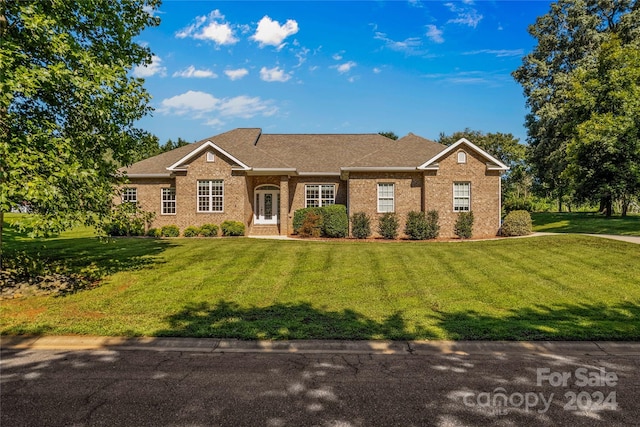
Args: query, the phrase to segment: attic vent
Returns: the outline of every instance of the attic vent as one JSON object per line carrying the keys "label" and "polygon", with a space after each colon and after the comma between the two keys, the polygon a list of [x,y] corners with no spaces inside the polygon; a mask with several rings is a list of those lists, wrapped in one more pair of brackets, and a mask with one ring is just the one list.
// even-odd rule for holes
{"label": "attic vent", "polygon": [[467,157],[465,152],[464,151],[460,151],[457,155],[457,162],[460,163],[466,163],[467,161]]}
{"label": "attic vent", "polygon": [[215,156],[213,152],[210,151],[206,153],[206,161],[209,162],[214,162],[215,160]]}

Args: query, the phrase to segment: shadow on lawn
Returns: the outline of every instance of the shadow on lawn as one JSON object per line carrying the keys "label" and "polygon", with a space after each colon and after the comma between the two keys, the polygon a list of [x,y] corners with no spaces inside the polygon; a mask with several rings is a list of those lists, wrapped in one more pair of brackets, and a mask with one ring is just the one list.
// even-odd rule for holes
{"label": "shadow on lawn", "polygon": [[221,300],[215,306],[205,302],[187,304],[180,312],[167,317],[169,329],[158,331],[155,336],[181,336],[252,339],[409,339],[420,337],[434,337],[426,329],[420,328],[414,332],[410,332],[400,312],[393,313],[382,321],[376,321],[349,309],[341,311],[326,311],[315,308],[309,303],[276,304],[266,307],[254,307],[244,308],[233,302]]}
{"label": "shadow on lawn", "polygon": [[222,300],[213,305],[206,302],[188,304],[179,312],[167,317],[169,328],[157,332],[155,336],[176,336],[257,339],[371,339],[416,340],[446,338],[460,340],[640,340],[640,304],[624,303],[608,306],[601,304],[572,304],[553,306],[537,306],[511,310],[509,314],[498,317],[472,311],[434,313],[435,322],[430,319],[424,319],[426,324],[433,324],[432,328],[411,324],[404,319],[402,311],[396,311],[381,321],[371,319],[353,310],[327,311],[315,308],[310,303],[276,304],[266,307],[242,307],[235,303]]}
{"label": "shadow on lawn", "polygon": [[539,231],[562,233],[614,234],[625,235],[639,235],[640,225],[640,215],[630,215],[626,217],[617,216],[613,216],[609,218],[597,213],[532,213],[533,226]]}

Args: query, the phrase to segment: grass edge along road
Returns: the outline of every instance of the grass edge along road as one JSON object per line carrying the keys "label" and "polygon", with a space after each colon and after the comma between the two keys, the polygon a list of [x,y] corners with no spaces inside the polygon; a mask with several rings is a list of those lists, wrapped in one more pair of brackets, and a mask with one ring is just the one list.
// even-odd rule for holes
{"label": "grass edge along road", "polygon": [[42,260],[50,259],[76,271],[89,270],[103,277],[99,287],[62,297],[44,296],[5,301],[0,305],[0,334],[75,334],[117,336],[179,336],[260,339],[464,339],[527,340],[640,340],[640,245],[575,235],[454,243],[397,243],[282,241],[243,239],[118,239],[107,241],[70,234],[57,239],[31,240],[14,234],[10,239],[12,248],[38,253]]}

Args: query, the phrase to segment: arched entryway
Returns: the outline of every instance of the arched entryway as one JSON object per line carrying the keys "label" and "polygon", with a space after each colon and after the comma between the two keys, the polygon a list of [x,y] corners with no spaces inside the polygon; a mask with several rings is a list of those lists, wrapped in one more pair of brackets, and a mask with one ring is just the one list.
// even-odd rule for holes
{"label": "arched entryway", "polygon": [[278,186],[272,185],[262,185],[254,189],[254,224],[263,225],[275,225],[279,224],[280,198],[280,190]]}

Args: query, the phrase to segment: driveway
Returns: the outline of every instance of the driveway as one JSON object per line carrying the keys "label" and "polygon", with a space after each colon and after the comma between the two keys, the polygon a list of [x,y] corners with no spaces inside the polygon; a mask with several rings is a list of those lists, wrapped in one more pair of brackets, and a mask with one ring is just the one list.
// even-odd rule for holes
{"label": "driveway", "polygon": [[571,426],[578,425],[635,426],[640,416],[640,343],[564,342],[517,343],[493,342],[358,342],[338,341],[252,342],[203,339],[41,338],[35,339],[2,337],[0,425],[5,426],[391,426]]}

